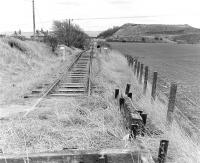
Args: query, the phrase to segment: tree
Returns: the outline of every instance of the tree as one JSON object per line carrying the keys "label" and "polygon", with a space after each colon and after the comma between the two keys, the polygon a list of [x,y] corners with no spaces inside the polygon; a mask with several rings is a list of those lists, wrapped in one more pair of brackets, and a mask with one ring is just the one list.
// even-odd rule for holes
{"label": "tree", "polygon": [[84,33],[78,25],[70,24],[69,24],[68,20],[64,21],[54,21],[53,26],[53,33],[56,38],[57,38],[58,42],[59,43],[64,44],[68,46],[72,46],[83,49],[87,44],[88,36],[86,33]]}
{"label": "tree", "polygon": [[58,41],[56,37],[48,35],[46,38],[46,42],[51,46],[53,52],[54,52],[58,44]]}

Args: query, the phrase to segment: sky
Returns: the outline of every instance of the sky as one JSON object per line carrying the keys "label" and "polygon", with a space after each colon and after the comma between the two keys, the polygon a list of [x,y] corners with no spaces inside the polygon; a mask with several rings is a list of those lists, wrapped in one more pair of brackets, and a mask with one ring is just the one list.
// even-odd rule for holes
{"label": "sky", "polygon": [[[72,23],[78,24],[83,30],[88,31],[101,31],[114,26],[118,26],[122,25],[126,23],[159,24],[188,24],[194,27],[200,28],[200,0],[35,0],[36,28],[38,29],[51,30],[53,20],[58,20],[73,19]],[[0,0],[1,3],[0,8],[0,31],[1,33],[9,31],[13,31],[21,29],[23,33],[23,31],[32,31],[32,0]],[[92,19],[94,18],[100,18],[98,19]]]}

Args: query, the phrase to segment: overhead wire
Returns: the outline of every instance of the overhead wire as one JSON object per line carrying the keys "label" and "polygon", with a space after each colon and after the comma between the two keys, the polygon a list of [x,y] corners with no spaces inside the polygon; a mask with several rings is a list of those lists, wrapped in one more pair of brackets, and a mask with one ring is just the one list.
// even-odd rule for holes
{"label": "overhead wire", "polygon": [[[72,20],[76,20],[81,21],[88,20],[86,21],[91,20],[107,20],[114,19],[112,20],[117,19],[115,20],[120,19],[129,19],[140,18],[144,18],[155,17],[153,16],[133,16],[131,17],[100,17],[96,18],[98,17],[94,18],[72,18]],[[30,23],[24,23],[22,24],[12,24],[9,26],[30,26]],[[50,23],[53,22],[53,18],[52,20],[37,21],[38,24],[46,23]],[[38,14],[38,9],[37,11],[38,19],[41,20],[40,14],[39,16]],[[67,20],[65,19],[59,19],[62,21]],[[5,24],[0,24],[0,26],[7,25]]]}

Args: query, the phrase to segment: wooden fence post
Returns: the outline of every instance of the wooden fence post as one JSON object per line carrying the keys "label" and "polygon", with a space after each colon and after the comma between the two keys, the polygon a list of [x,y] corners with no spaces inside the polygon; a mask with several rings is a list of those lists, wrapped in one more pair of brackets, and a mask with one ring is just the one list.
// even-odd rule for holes
{"label": "wooden fence post", "polygon": [[143,93],[145,96],[147,88],[148,74],[148,66],[145,66],[145,70],[144,81]]}
{"label": "wooden fence post", "polygon": [[144,126],[146,125],[147,115],[148,114],[142,114],[144,113],[140,114],[140,115],[142,118]]}
{"label": "wooden fence post", "polygon": [[161,140],[160,143],[159,151],[158,156],[158,163],[165,163],[167,154],[168,147],[169,141],[167,140]]}
{"label": "wooden fence post", "polygon": [[170,92],[169,100],[168,104],[167,119],[170,124],[172,121],[172,117],[174,116],[172,116],[174,111],[176,98],[177,86],[177,84],[175,83],[171,83]]}
{"label": "wooden fence post", "polygon": [[131,84],[127,84],[126,86],[125,93],[127,96],[128,94],[129,93]]}
{"label": "wooden fence post", "polygon": [[137,60],[135,60],[134,71],[134,75],[136,75],[137,69]]}
{"label": "wooden fence post", "polygon": [[129,68],[130,66],[130,56],[126,55],[127,60],[128,64]]}
{"label": "wooden fence post", "polygon": [[139,80],[139,84],[142,84],[143,71],[143,68],[144,64],[141,64],[140,69],[140,75]]}
{"label": "wooden fence post", "polygon": [[131,55],[131,65],[130,65],[132,69],[133,65],[133,57]]}
{"label": "wooden fence post", "polygon": [[152,90],[151,95],[153,99],[154,100],[155,100],[156,94],[157,78],[157,72],[154,72],[153,77]]}
{"label": "wooden fence post", "polygon": [[128,96],[131,100],[132,98],[132,93],[128,93],[127,97]]}
{"label": "wooden fence post", "polygon": [[137,79],[139,76],[140,66],[140,62],[138,62],[137,67]]}
{"label": "wooden fence post", "polygon": [[131,133],[131,137],[136,139],[137,134],[139,125],[137,124],[131,124],[131,131],[130,129]]}
{"label": "wooden fence post", "polygon": [[117,99],[119,95],[119,89],[115,89],[115,99]]}
{"label": "wooden fence post", "polygon": [[124,98],[120,98],[119,100],[120,110],[121,111],[124,106],[125,102],[125,99]]}
{"label": "wooden fence post", "polygon": [[99,163],[108,163],[108,160],[107,155],[101,155],[99,158]]}

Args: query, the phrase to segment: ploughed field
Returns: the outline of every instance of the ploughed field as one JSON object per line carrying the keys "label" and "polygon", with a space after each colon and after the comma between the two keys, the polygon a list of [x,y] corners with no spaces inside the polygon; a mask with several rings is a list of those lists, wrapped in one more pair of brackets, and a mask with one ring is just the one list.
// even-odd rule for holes
{"label": "ploughed field", "polygon": [[150,70],[150,82],[152,79],[152,75],[153,71],[157,71],[159,76],[158,81],[158,88],[168,96],[169,92],[170,82],[176,81],[178,85],[177,96],[177,100],[176,104],[181,111],[200,129],[200,45],[196,44],[175,44],[153,43],[124,43],[114,42],[109,44],[115,49],[126,55],[130,55],[134,57],[139,57],[138,59],[146,65],[148,65]]}

